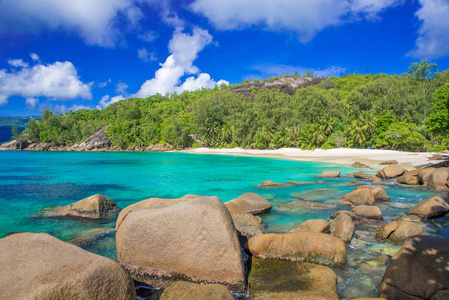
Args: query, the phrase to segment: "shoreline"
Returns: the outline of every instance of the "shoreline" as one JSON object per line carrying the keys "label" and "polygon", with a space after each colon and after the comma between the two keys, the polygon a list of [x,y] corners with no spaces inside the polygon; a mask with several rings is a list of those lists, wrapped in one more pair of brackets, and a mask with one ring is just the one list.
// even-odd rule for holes
{"label": "shoreline", "polygon": [[247,149],[239,148],[223,149],[201,148],[194,149],[180,150],[179,152],[198,154],[232,155],[241,156],[261,157],[286,159],[300,161],[326,162],[350,165],[357,161],[368,165],[372,168],[379,169],[385,167],[381,163],[387,160],[396,160],[401,167],[406,168],[415,168],[420,166],[438,162],[438,160],[428,160],[435,152],[409,152],[394,150],[360,149],[346,148],[339,148],[324,150],[320,149],[310,150],[303,150],[296,148],[284,148],[272,150]]}

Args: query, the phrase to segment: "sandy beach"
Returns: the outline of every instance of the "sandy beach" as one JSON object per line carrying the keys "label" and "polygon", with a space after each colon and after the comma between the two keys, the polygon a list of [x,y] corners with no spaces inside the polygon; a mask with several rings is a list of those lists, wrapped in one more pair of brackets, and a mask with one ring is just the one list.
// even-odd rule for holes
{"label": "sandy beach", "polygon": [[339,163],[341,164],[350,165],[357,161],[368,165],[374,168],[382,168],[380,163],[387,160],[396,160],[402,167],[411,169],[425,164],[439,162],[437,161],[429,161],[429,158],[436,153],[430,152],[410,152],[390,150],[363,149],[340,148],[325,150],[320,149],[310,150],[303,150],[295,148],[285,148],[273,150],[260,150],[236,148],[228,149],[197,148],[182,151],[187,153],[208,154],[215,154],[236,155],[262,157],[267,157],[296,160]]}

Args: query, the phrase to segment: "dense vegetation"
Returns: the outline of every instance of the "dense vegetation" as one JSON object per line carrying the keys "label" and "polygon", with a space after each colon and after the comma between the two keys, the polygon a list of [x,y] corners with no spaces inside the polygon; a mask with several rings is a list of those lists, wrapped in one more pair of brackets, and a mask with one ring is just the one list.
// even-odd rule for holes
{"label": "dense vegetation", "polygon": [[401,75],[373,74],[349,74],[345,76],[326,78],[320,84],[299,89],[292,96],[275,90],[263,89],[251,92],[251,98],[230,91],[232,87],[223,86],[178,94],[151,96],[147,98],[137,98],[120,101],[102,110],[80,110],[57,116],[48,110],[42,111],[42,121],[31,119],[26,130],[31,140],[62,145],[69,145],[83,140],[94,133],[103,125],[110,125],[106,132],[116,147],[145,146],[160,143],[169,143],[178,148],[198,146],[189,135],[197,134],[200,140],[211,147],[277,148],[282,147],[300,147],[306,149],[320,147],[324,149],[336,147],[370,147],[406,150],[436,150],[449,148],[448,108],[449,104],[449,71],[436,72],[436,65],[424,62],[412,64],[407,73]]}

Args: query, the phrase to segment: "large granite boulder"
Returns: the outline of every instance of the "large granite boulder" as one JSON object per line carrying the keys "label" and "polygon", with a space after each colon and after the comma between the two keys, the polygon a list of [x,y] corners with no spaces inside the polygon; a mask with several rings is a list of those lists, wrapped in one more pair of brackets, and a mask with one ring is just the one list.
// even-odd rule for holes
{"label": "large granite boulder", "polygon": [[227,286],[234,291],[241,292],[245,290],[245,279],[242,258],[237,233],[229,211],[218,197],[200,197],[195,199],[168,205],[148,207],[130,211],[117,227],[116,234],[117,257],[119,262],[131,275],[135,280],[157,287],[163,287],[179,279],[201,283],[219,283]]}
{"label": "large granite boulder", "polygon": [[331,235],[340,239],[346,243],[350,242],[354,233],[355,227],[351,217],[347,214],[339,214],[338,216],[330,221],[330,229]]}
{"label": "large granite boulder", "polygon": [[271,203],[263,197],[255,193],[244,193],[238,197],[225,203],[225,205],[228,209],[230,213],[249,213],[255,215],[266,213],[270,211],[272,207]]}
{"label": "large granite boulder", "polygon": [[358,171],[353,174],[355,178],[357,178],[367,180],[373,180],[377,177],[376,176],[362,172],[363,171]]}
{"label": "large granite boulder", "polygon": [[418,177],[418,181],[421,185],[427,182],[430,175],[433,171],[437,170],[437,168],[429,167],[430,168],[426,168],[419,171],[417,175]]}
{"label": "large granite boulder", "polygon": [[436,196],[425,200],[415,205],[412,209],[407,212],[407,214],[412,215],[416,215],[421,218],[428,219],[441,217],[449,212],[449,204],[444,200],[440,197]]}
{"label": "large granite boulder", "polygon": [[374,195],[371,189],[370,188],[366,188],[358,189],[357,188],[340,199],[345,202],[346,202],[351,205],[355,206],[362,205],[372,205],[375,201]]}
{"label": "large granite boulder", "polygon": [[126,216],[132,211],[150,207],[162,207],[171,205],[199,198],[209,198],[209,196],[196,195],[192,194],[188,194],[180,198],[170,198],[172,199],[165,198],[151,198],[138,202],[127,207],[121,210],[116,222],[116,231]]}
{"label": "large granite boulder", "polygon": [[85,140],[84,142],[75,144],[71,148],[74,150],[83,151],[96,149],[100,149],[109,148],[112,144],[111,140],[105,135],[105,132],[108,126],[109,125],[104,125],[106,126],[101,127],[97,132]]}
{"label": "large granite boulder", "polygon": [[248,240],[254,236],[266,233],[265,229],[265,225],[260,217],[247,213],[232,213],[231,216],[236,229],[238,234],[239,240],[241,245],[245,250],[249,251],[248,246]]}
{"label": "large granite boulder", "polygon": [[47,234],[41,233],[19,233],[0,239],[0,266],[2,270],[0,274],[0,299],[34,299],[38,300],[59,299],[136,299],[136,295],[133,282],[129,275],[125,272],[119,264],[107,258],[91,253],[71,244],[63,242]]}
{"label": "large granite boulder", "polygon": [[433,171],[428,178],[427,185],[429,187],[436,190],[441,191],[448,192],[449,190],[448,182],[449,176],[449,168],[440,168]]}
{"label": "large granite boulder", "polygon": [[396,178],[400,176],[405,173],[405,170],[403,168],[396,164],[392,164],[384,168],[376,174],[376,176],[381,178],[383,179]]}
{"label": "large granite boulder", "polygon": [[297,262],[273,260],[266,260],[253,258],[252,269],[248,279],[249,287],[249,295],[250,299],[306,299],[339,300],[336,286],[337,280],[336,274],[330,268],[314,264],[303,262]]}
{"label": "large granite boulder", "polygon": [[361,218],[350,211],[343,210],[333,213],[330,217],[330,221],[337,218],[341,215],[348,215],[354,223],[359,223],[361,220]]}
{"label": "large granite boulder", "polygon": [[405,241],[401,248],[392,258],[389,263],[383,276],[379,294],[381,297],[389,299],[448,299],[441,296],[448,295],[449,285],[449,240],[431,236],[423,236],[416,236]]}
{"label": "large granite boulder", "polygon": [[366,219],[379,220],[383,220],[383,217],[381,211],[377,206],[365,205],[362,205],[354,207],[354,208],[350,211],[361,218]]}
{"label": "large granite boulder", "polygon": [[30,143],[31,142],[27,140],[28,134],[23,134],[25,135],[21,135],[18,139],[12,141],[6,142],[0,145],[0,150],[22,150],[26,148],[27,148]]}
{"label": "large granite boulder", "polygon": [[413,222],[407,221],[393,221],[382,226],[377,233],[376,238],[383,240],[387,240],[393,243],[402,243],[407,239],[414,236],[422,235],[423,231],[421,227],[417,224]]}
{"label": "large granite boulder", "polygon": [[363,185],[365,186],[359,186],[354,190],[366,189],[370,189],[373,194],[374,198],[374,199],[376,202],[380,202],[389,201],[390,199],[386,192],[385,191],[382,187],[369,185],[370,186]]}
{"label": "large granite boulder", "polygon": [[258,235],[250,239],[248,243],[250,251],[255,257],[267,259],[273,259],[297,261],[303,261],[327,265],[344,265],[346,262],[346,252],[344,242],[339,239],[329,235],[321,233],[297,231],[283,234],[268,234]]}
{"label": "large granite boulder", "polygon": [[49,208],[44,209],[35,215],[41,217],[56,217],[63,216],[80,218],[99,219],[105,218],[119,210],[118,206],[106,196],[100,194],[96,194],[66,206],[60,206]]}
{"label": "large granite boulder", "polygon": [[307,220],[303,222],[292,230],[293,231],[303,231],[312,232],[327,233],[330,227],[329,222],[323,219],[310,219],[312,220]]}
{"label": "large granite boulder", "polygon": [[341,172],[339,171],[325,170],[327,171],[323,171],[318,177],[323,178],[334,178],[339,177]]}
{"label": "large granite boulder", "polygon": [[419,183],[418,176],[404,174],[404,175],[401,176],[397,178],[397,182],[400,184],[409,185],[418,185]]}
{"label": "large granite boulder", "polygon": [[234,298],[227,288],[225,286],[218,284],[199,284],[183,281],[176,281],[171,284],[165,288],[159,300],[204,300],[208,299],[225,300],[234,300]]}

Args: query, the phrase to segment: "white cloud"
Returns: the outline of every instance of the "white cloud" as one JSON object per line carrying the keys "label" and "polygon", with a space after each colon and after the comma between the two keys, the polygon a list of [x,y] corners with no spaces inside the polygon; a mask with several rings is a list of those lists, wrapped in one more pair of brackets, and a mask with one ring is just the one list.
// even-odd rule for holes
{"label": "white cloud", "polygon": [[8,64],[12,66],[17,68],[21,68],[21,67],[25,68],[29,66],[28,63],[25,62],[21,59],[11,59],[13,60],[8,60]]}
{"label": "white cloud", "polygon": [[126,83],[120,82],[117,85],[116,92],[117,94],[122,93],[122,94],[126,94],[126,90],[128,87],[128,85]]}
{"label": "white cloud", "polygon": [[99,103],[96,107],[98,109],[102,109],[110,105],[111,104],[125,99],[126,98],[122,96],[124,95],[118,95],[111,98],[109,95],[106,95],[102,97]]}
{"label": "white cloud", "polygon": [[108,80],[104,82],[100,82],[98,85],[98,87],[102,88],[107,86],[109,82],[110,84],[111,82],[111,78],[108,79]]}
{"label": "white cloud", "polygon": [[91,88],[92,83],[86,84],[81,81],[74,66],[71,62],[65,62],[56,62],[52,64],[45,65],[41,64],[36,64],[32,67],[22,64],[22,68],[8,71],[4,69],[0,69],[0,105],[7,104],[9,96],[19,96],[29,98],[44,96],[56,100],[69,100],[77,98],[92,99]]}
{"label": "white cloud", "polygon": [[46,29],[54,30],[58,30],[62,29],[69,32],[76,32],[87,44],[105,46],[113,46],[121,36],[124,26],[119,26],[119,20],[122,20],[128,26],[128,30],[134,28],[143,17],[143,13],[137,4],[141,4],[145,2],[152,2],[152,0],[80,0],[72,1],[50,0],[39,1],[33,0],[2,0],[0,3],[0,33],[5,32],[39,32]]}
{"label": "white cloud", "polygon": [[313,72],[314,76],[321,77],[321,76],[326,77],[337,76],[341,75],[346,72],[346,68],[341,67],[337,66],[333,66],[325,69],[318,69],[308,68],[297,66],[286,65],[280,64],[265,64],[263,65],[257,65],[252,67],[252,69],[261,72],[264,77],[274,76],[287,74],[292,75],[296,72],[300,74],[304,75],[308,72]]}
{"label": "white cloud", "polygon": [[149,51],[145,48],[142,48],[137,50],[138,54],[138,58],[144,61],[144,62],[155,61],[157,60],[156,53],[154,52],[147,52]]}
{"label": "white cloud", "polygon": [[26,108],[32,110],[30,109],[34,109],[37,105],[39,103],[39,99],[32,97],[26,99]]}
{"label": "white cloud", "polygon": [[146,42],[151,42],[155,40],[157,38],[157,34],[153,31],[148,31],[148,32],[138,35],[139,36],[137,37]]}
{"label": "white cloud", "polygon": [[433,59],[449,55],[449,0],[420,0],[421,7],[415,14],[421,22],[421,25],[418,31],[419,35],[415,43],[415,48],[406,55],[410,56],[422,59],[422,58]]}
{"label": "white cloud", "polygon": [[[192,35],[187,34],[182,32],[180,28],[176,28],[172,38],[169,43],[169,51],[172,53],[155,73],[155,77],[145,82],[137,93],[131,96],[138,97],[146,97],[157,93],[164,94],[174,92],[180,93],[185,90],[195,90],[204,87],[208,88],[213,87],[216,83],[209,74],[201,73],[196,78],[192,76],[186,79],[184,83],[181,83],[181,78],[187,74],[199,74],[199,69],[193,63],[196,59],[200,51],[206,46],[212,43],[213,39],[206,29],[195,28]],[[221,83],[225,83],[225,81],[218,81]]]}
{"label": "white cloud", "polygon": [[391,6],[403,2],[403,0],[286,0],[273,0],[269,1],[251,0],[196,0],[189,6],[193,11],[205,15],[215,27],[221,30],[228,30],[241,29],[253,26],[263,27],[264,29],[274,31],[290,31],[294,32],[298,35],[298,39],[303,43],[309,42],[317,33],[328,27],[336,26],[360,18],[375,19],[381,11]]}
{"label": "white cloud", "polygon": [[31,57],[33,61],[39,61],[39,56],[35,53],[30,53],[30,57]]}
{"label": "white cloud", "polygon": [[83,109],[93,109],[87,106],[74,104],[70,107],[66,107],[65,105],[55,105],[52,109],[51,105],[49,109],[51,110],[51,111],[63,114],[70,111],[75,111]]}

